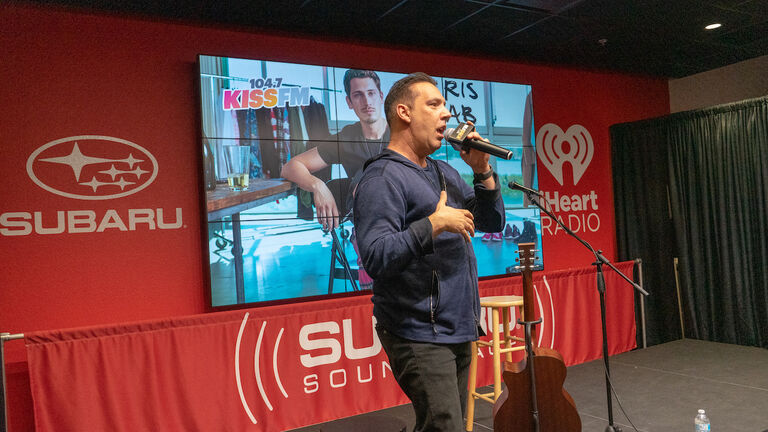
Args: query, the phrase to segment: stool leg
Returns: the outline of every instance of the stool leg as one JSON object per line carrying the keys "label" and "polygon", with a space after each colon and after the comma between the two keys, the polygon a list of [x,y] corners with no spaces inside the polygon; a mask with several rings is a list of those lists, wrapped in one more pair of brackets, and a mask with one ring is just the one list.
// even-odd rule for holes
{"label": "stool leg", "polygon": [[494,387],[494,402],[498,399],[501,393],[501,364],[499,332],[499,313],[498,308],[494,307],[492,310],[492,332],[493,354]]}
{"label": "stool leg", "polygon": [[477,366],[478,358],[478,345],[473,340],[472,345],[472,353],[469,374],[468,391],[466,415],[467,416],[465,429],[470,432],[473,430],[473,426],[475,403]]}
{"label": "stool leg", "polygon": [[[505,348],[509,349],[512,348],[511,334],[510,329],[510,308],[504,307],[502,315],[503,323],[502,321],[503,335],[503,340],[505,344]],[[512,352],[507,352],[504,359],[508,362],[512,361]]]}

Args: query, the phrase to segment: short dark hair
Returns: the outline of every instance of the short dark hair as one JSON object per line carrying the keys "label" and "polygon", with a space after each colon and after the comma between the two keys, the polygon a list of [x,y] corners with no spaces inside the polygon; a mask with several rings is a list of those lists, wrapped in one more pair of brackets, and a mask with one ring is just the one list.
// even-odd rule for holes
{"label": "short dark hair", "polygon": [[380,81],[379,77],[375,71],[369,70],[350,69],[345,72],[343,82],[345,91],[348,98],[350,95],[351,80],[355,78],[371,78],[374,82],[378,90],[381,92]]}
{"label": "short dark hair", "polygon": [[437,82],[430,76],[422,72],[414,72],[395,82],[387,94],[384,105],[385,114],[388,123],[392,128],[392,122],[396,116],[395,109],[398,103],[404,102],[410,106],[412,105],[415,95],[411,89],[412,85],[421,82],[427,82],[433,85],[437,86]]}

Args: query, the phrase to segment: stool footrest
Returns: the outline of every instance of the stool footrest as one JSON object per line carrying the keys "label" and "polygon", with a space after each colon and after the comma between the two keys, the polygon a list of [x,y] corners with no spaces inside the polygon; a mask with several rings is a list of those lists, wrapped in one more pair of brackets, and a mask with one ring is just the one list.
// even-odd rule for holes
{"label": "stool footrest", "polygon": [[502,354],[516,351],[525,350],[525,346],[514,346],[516,347],[507,348],[503,348],[499,350],[499,353]]}
{"label": "stool footrest", "polygon": [[[475,342],[477,345],[490,347],[494,346],[492,341],[485,341],[479,340]],[[514,337],[509,340],[511,341],[520,342],[524,342],[524,339]],[[505,345],[507,341],[501,340],[499,345]]]}
{"label": "stool footrest", "polygon": [[[521,337],[515,336],[510,335],[509,340],[523,342],[525,342],[525,339]],[[492,341],[488,341],[479,340],[475,341],[475,342],[479,344],[490,345],[492,344]],[[505,340],[500,338],[500,342],[503,342]]]}
{"label": "stool footrest", "polygon": [[494,394],[492,393],[487,393],[483,394],[473,394],[473,398],[480,399],[492,404],[495,404],[496,400],[493,398]]}
{"label": "stool footrest", "polygon": [[[514,352],[512,351],[524,350],[526,346],[520,345],[518,346],[513,346],[508,348],[504,347],[499,349],[499,353]],[[493,347],[493,344],[491,343],[480,341],[476,341],[477,345],[482,346],[489,347]]]}

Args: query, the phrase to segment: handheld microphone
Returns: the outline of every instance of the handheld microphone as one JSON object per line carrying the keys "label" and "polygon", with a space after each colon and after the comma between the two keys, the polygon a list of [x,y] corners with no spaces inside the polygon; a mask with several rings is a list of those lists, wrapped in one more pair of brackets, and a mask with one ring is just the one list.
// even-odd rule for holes
{"label": "handheld microphone", "polygon": [[525,193],[530,193],[539,196],[543,196],[542,192],[535,190],[519,184],[520,183],[514,182],[510,182],[508,185],[509,188],[515,190],[521,191]]}
{"label": "handheld microphone", "polygon": [[511,159],[513,152],[493,144],[488,141],[476,139],[466,139],[467,135],[473,131],[474,127],[465,123],[459,123],[458,127],[447,129],[444,136],[446,141],[452,145],[455,149],[460,151],[465,148],[470,148],[507,160]]}

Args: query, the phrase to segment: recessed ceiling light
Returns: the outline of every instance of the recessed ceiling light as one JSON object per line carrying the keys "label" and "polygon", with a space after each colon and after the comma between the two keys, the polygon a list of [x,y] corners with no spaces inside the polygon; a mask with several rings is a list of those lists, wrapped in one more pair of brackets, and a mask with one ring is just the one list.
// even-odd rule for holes
{"label": "recessed ceiling light", "polygon": [[712,30],[718,28],[722,26],[722,24],[718,23],[715,23],[705,26],[705,29],[708,30]]}

